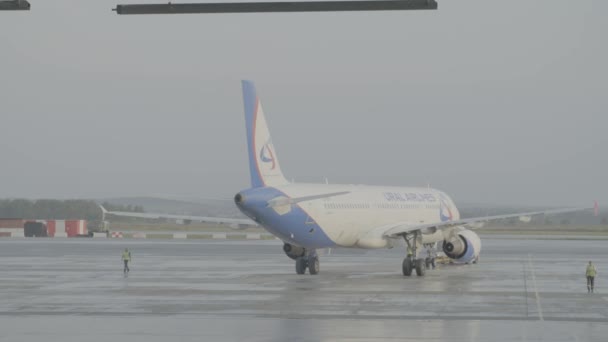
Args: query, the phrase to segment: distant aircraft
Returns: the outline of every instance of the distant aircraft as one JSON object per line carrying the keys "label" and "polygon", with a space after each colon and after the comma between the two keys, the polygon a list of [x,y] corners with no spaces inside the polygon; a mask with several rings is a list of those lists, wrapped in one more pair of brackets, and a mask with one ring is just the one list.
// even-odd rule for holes
{"label": "distant aircraft", "polygon": [[[317,249],[337,247],[358,248],[391,248],[404,242],[413,253],[405,257],[402,263],[402,271],[405,276],[410,276],[414,270],[419,277],[425,274],[425,261],[420,250],[424,245],[439,244],[446,256],[459,263],[475,263],[479,258],[481,243],[479,236],[471,230],[482,226],[485,222],[510,218],[518,218],[525,222],[535,215],[566,213],[592,209],[588,208],[569,208],[462,219],[454,203],[446,193],[436,189],[420,187],[389,187],[358,185],[298,184],[288,182],[282,173],[277,154],[271,138],[264,113],[253,83],[249,81],[242,81],[251,187],[236,194],[234,200],[238,208],[251,219],[284,242],[283,250],[288,257],[295,260],[296,274],[304,274],[308,268],[310,274],[318,274],[320,269]],[[105,213],[123,216],[175,219],[243,225],[252,222],[247,220],[145,213],[109,212],[104,209]],[[597,201],[595,208],[597,215]]]}

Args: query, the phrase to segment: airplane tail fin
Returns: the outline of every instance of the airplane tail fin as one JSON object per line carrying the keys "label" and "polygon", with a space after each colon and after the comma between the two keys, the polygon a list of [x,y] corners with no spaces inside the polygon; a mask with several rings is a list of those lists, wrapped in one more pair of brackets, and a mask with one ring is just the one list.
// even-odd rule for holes
{"label": "airplane tail fin", "polygon": [[242,86],[244,107],[246,122],[250,174],[252,187],[276,186],[288,183],[283,175],[272,141],[261,104],[256,92],[254,83],[252,81],[242,80]]}

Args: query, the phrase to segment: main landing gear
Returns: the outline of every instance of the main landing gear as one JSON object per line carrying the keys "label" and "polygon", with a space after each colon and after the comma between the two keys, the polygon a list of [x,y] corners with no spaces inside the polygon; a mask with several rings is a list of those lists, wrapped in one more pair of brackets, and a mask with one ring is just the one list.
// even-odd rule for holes
{"label": "main landing gear", "polygon": [[417,242],[418,232],[414,232],[403,235],[407,245],[408,255],[404,259],[402,265],[403,276],[411,276],[414,269],[416,272],[417,276],[425,276],[426,270],[425,259],[417,259]]}
{"label": "main landing gear", "polygon": [[403,261],[402,266],[403,276],[411,276],[414,269],[418,276],[424,276],[426,272],[425,260],[421,259],[416,259],[411,256],[407,256]]}
{"label": "main landing gear", "polygon": [[302,275],[300,274],[305,274],[307,267],[310,274],[314,275],[318,274],[320,269],[320,265],[318,256],[314,250],[313,251],[309,251],[303,256],[299,257],[295,259],[295,265],[296,273]]}

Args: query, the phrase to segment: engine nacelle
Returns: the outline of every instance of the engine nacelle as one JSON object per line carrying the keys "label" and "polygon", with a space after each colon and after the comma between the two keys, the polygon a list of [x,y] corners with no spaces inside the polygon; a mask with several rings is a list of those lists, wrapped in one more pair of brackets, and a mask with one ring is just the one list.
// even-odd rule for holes
{"label": "engine nacelle", "polygon": [[463,230],[456,232],[452,238],[444,240],[443,246],[443,250],[446,256],[459,262],[468,263],[477,260],[478,257],[481,250],[481,240],[477,234],[470,230],[463,229]]}
{"label": "engine nacelle", "polygon": [[295,260],[299,257],[301,257],[305,256],[305,249],[302,247],[296,246],[286,243],[284,243],[283,250],[288,257]]}

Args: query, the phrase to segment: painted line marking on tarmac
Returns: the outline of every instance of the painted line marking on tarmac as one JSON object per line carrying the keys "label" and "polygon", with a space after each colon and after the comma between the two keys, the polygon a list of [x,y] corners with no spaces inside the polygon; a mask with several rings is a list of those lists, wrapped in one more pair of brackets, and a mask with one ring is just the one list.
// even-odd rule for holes
{"label": "painted line marking on tarmac", "polygon": [[528,261],[533,282],[537,306],[540,321],[544,321],[541,304],[540,301],[540,297],[538,291],[536,279],[533,264],[532,266],[531,256],[532,255],[528,254]]}
{"label": "painted line marking on tarmac", "polygon": [[524,294],[525,302],[526,314],[526,318],[530,317],[529,316],[529,310],[528,297],[527,278],[526,270],[527,268],[526,264],[523,260],[522,262],[522,268],[524,287]]}

